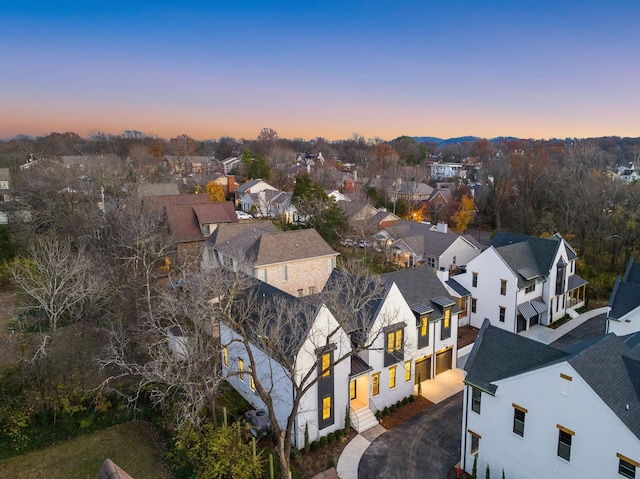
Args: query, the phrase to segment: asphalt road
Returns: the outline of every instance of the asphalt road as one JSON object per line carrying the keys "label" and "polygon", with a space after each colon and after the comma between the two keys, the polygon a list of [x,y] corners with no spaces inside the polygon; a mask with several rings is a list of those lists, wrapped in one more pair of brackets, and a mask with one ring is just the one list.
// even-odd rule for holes
{"label": "asphalt road", "polygon": [[606,314],[603,313],[586,321],[550,344],[553,347],[561,348],[575,344],[579,342],[600,336],[605,334],[606,322]]}
{"label": "asphalt road", "polygon": [[463,393],[460,392],[390,430],[379,437],[366,450],[359,464],[358,473],[359,478],[381,478],[390,479],[394,478],[411,479],[444,479],[460,458],[462,409]]}

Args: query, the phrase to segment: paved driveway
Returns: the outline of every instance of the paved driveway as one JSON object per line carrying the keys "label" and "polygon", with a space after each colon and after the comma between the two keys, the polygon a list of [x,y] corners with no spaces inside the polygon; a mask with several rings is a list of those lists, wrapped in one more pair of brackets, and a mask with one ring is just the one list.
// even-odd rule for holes
{"label": "paved driveway", "polygon": [[606,324],[606,313],[591,318],[562,336],[550,345],[556,347],[561,348],[575,344],[582,341],[600,336],[605,334]]}
{"label": "paved driveway", "polygon": [[359,464],[358,474],[360,478],[446,479],[447,474],[460,459],[462,409],[463,393],[460,392],[383,434],[372,443],[365,452]]}

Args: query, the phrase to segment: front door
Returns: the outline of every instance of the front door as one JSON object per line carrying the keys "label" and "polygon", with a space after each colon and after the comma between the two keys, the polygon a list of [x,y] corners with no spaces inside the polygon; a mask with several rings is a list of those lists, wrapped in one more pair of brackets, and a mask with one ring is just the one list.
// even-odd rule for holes
{"label": "front door", "polygon": [[415,361],[415,373],[414,378],[415,384],[418,384],[419,382],[431,379],[431,357],[423,358]]}
{"label": "front door", "polygon": [[533,325],[539,324],[539,315],[536,315],[530,318],[530,328]]}

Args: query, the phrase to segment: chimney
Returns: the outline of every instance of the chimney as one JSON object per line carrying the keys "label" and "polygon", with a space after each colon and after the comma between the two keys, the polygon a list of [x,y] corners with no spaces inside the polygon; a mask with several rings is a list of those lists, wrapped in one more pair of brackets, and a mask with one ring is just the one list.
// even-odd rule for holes
{"label": "chimney", "polygon": [[233,175],[227,175],[228,194],[229,193],[230,194],[236,191],[236,187],[235,176]]}
{"label": "chimney", "polygon": [[437,231],[443,233],[447,233],[448,231],[448,224],[443,222],[438,222],[437,227]]}
{"label": "chimney", "polygon": [[440,267],[436,273],[437,276],[440,281],[444,284],[449,278],[449,271],[444,268],[445,267]]}
{"label": "chimney", "polygon": [[357,182],[358,178],[358,175],[357,170],[354,170],[353,172],[354,182]]}

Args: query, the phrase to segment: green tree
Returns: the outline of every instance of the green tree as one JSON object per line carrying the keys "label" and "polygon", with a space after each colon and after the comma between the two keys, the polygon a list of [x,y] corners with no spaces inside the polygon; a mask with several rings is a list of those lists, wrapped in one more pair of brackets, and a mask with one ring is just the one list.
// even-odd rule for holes
{"label": "green tree", "polygon": [[270,175],[270,168],[263,156],[259,154],[253,154],[246,148],[243,153],[242,163],[247,167],[247,177],[254,179],[268,179]]}
{"label": "green tree", "polygon": [[258,478],[262,473],[262,454],[253,455],[253,448],[249,440],[251,433],[238,422],[230,426],[224,426],[216,428],[210,423],[205,424],[200,431],[190,426],[186,426],[179,432],[175,447],[179,451],[184,452],[196,471],[198,477],[204,479],[247,479]]}

